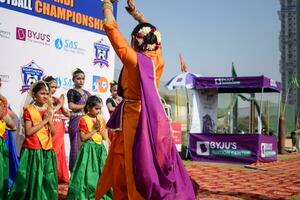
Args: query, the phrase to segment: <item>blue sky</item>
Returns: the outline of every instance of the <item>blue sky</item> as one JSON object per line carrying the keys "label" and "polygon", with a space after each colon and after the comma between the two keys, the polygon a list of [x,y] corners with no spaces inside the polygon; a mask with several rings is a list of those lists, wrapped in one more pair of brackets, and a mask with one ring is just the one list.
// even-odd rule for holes
{"label": "blue sky", "polygon": [[[279,42],[280,23],[277,12],[280,8],[279,0],[188,0],[184,1],[176,0],[171,1],[153,0],[136,0],[136,4],[140,11],[144,13],[151,23],[155,25],[162,34],[163,52],[165,60],[165,69],[161,80],[166,81],[175,75],[180,73],[180,66],[178,53],[182,54],[188,66],[188,71],[209,76],[231,76],[231,62],[234,62],[237,73],[242,76],[259,75],[263,74],[280,81],[279,65],[280,55],[278,44]],[[130,34],[136,23],[127,13],[124,8],[126,4],[126,0],[120,0],[118,7],[118,23],[121,30],[125,37],[129,39]],[[116,68],[121,68],[122,65],[117,57],[116,62]]]}

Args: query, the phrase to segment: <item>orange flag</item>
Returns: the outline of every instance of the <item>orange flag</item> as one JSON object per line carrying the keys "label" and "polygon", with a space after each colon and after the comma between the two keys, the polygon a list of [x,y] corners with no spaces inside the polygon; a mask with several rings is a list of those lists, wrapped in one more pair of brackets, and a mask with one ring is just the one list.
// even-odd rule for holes
{"label": "orange flag", "polygon": [[183,72],[187,72],[187,66],[181,54],[179,54],[180,61],[181,67],[181,71]]}

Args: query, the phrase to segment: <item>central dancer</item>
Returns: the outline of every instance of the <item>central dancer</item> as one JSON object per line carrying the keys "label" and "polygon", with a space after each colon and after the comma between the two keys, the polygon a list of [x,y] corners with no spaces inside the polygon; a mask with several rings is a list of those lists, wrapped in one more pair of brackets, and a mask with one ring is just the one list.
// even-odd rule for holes
{"label": "central dancer", "polygon": [[123,97],[123,101],[118,105],[106,126],[116,132],[113,137],[110,151],[102,174],[98,182],[95,199],[99,199],[108,191],[110,187],[113,187],[113,199],[130,199],[134,200],[145,199],[173,199],[190,200],[195,199],[192,183],[184,167],[173,141],[169,121],[161,104],[157,88],[162,74],[164,63],[161,47],[161,36],[156,27],[147,22],[144,16],[135,7],[133,0],[128,0],[126,9],[139,23],[132,32],[131,45],[128,43],[119,30],[113,15],[113,6],[110,0],[103,0],[104,28],[111,43],[116,53],[124,65],[119,80],[118,94]]}

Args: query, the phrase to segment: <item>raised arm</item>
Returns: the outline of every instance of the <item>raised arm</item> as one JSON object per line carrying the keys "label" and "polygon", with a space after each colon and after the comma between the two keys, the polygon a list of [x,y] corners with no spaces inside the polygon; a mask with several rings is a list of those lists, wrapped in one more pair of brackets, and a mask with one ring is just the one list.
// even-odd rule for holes
{"label": "raised arm", "polygon": [[104,19],[104,23],[112,21],[116,21],[115,20],[113,13],[113,4],[111,4],[115,2],[115,0],[103,0],[102,8],[103,10]]}
{"label": "raised arm", "polygon": [[113,6],[111,1],[109,0],[104,0],[102,6],[104,18],[104,29],[116,53],[121,60],[124,65],[125,66],[129,66],[136,67],[137,60],[137,56],[135,51],[128,42],[122,34],[119,29],[113,15]]}

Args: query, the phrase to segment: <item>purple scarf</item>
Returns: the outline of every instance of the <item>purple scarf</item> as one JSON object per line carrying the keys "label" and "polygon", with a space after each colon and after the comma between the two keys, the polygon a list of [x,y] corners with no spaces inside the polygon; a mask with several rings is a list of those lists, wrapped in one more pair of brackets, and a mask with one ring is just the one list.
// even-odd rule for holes
{"label": "purple scarf", "polygon": [[137,189],[145,199],[169,199],[192,200],[196,199],[192,183],[184,167],[181,159],[177,151],[172,138],[172,133],[169,121],[164,110],[155,84],[154,69],[151,58],[139,53],[138,56],[138,63],[140,75],[141,101],[142,103],[140,116],[135,136],[133,151],[133,164],[135,180]]}

